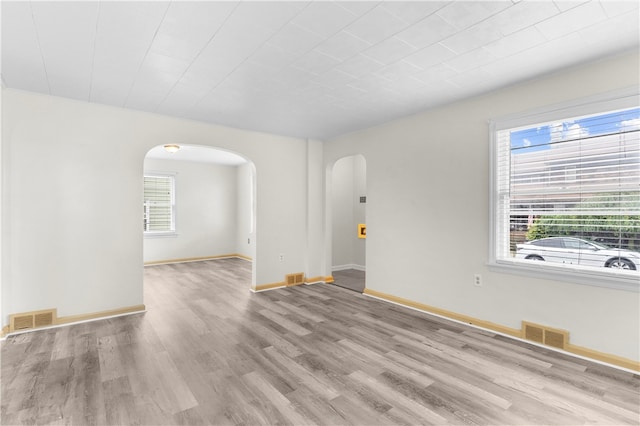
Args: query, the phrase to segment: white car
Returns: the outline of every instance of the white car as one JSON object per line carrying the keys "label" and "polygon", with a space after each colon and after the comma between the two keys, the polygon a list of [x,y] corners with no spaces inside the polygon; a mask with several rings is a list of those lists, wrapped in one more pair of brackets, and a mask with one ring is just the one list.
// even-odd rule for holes
{"label": "white car", "polygon": [[640,253],[635,251],[612,248],[593,242],[571,237],[551,237],[531,241],[521,244],[517,244],[516,259],[522,259],[589,266],[596,266],[630,270],[640,270]]}

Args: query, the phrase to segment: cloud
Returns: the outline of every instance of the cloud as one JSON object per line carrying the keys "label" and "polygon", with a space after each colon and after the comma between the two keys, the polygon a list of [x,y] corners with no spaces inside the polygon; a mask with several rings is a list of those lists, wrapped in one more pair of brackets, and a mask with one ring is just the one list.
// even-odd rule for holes
{"label": "cloud", "polygon": [[569,126],[565,131],[563,135],[563,139],[576,139],[588,136],[589,132],[587,128],[583,128],[578,124],[576,123]]}
{"label": "cloud", "polygon": [[526,147],[530,147],[531,145],[531,141],[528,139],[524,138],[523,141],[523,146]]}
{"label": "cloud", "polygon": [[581,138],[589,135],[588,129],[580,126],[580,124],[570,121],[568,122],[559,122],[553,123],[549,125],[551,142],[556,142],[564,140],[569,140]]}
{"label": "cloud", "polygon": [[640,130],[640,118],[633,118],[635,119],[625,120],[621,122],[621,127],[626,131],[636,130]]}

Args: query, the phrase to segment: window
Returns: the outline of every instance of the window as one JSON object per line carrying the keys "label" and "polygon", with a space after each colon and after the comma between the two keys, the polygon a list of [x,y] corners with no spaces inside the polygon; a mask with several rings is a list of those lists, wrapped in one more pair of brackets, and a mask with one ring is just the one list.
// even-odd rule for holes
{"label": "window", "polygon": [[640,111],[636,95],[613,100],[580,105],[492,123],[492,242],[490,260],[492,265],[536,273],[540,272],[573,278],[580,282],[600,280],[604,277],[640,284]]}
{"label": "window", "polygon": [[174,176],[168,175],[144,175],[144,202],[143,207],[144,227],[144,231],[146,235],[169,233],[175,232],[175,180]]}

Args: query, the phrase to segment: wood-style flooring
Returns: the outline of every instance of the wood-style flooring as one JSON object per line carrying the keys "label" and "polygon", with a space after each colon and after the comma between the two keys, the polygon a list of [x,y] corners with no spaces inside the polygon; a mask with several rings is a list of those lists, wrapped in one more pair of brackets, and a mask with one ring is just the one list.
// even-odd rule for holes
{"label": "wood-style flooring", "polygon": [[335,285],[352,290],[361,293],[365,290],[366,278],[366,272],[354,269],[349,269],[345,270],[335,271],[332,274],[334,280],[334,285]]}
{"label": "wood-style flooring", "polygon": [[121,425],[140,424],[265,425],[500,424],[506,425],[639,424],[640,376],[561,354],[424,314],[331,285],[297,286],[254,294],[249,291],[251,265],[240,258],[145,267],[145,295],[146,313],[11,336],[1,344],[1,421],[2,425],[26,424]]}

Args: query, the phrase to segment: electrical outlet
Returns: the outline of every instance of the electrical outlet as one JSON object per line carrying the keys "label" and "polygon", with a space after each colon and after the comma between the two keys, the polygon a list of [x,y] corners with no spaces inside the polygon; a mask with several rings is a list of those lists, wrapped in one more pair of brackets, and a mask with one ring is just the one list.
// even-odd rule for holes
{"label": "electrical outlet", "polygon": [[475,274],[474,277],[474,285],[480,287],[482,286],[482,282],[481,275],[479,274]]}
{"label": "electrical outlet", "polygon": [[284,261],[284,254],[279,254],[279,261],[282,262]]}

